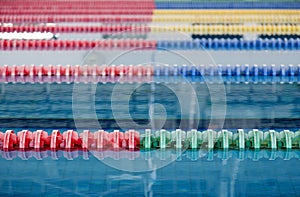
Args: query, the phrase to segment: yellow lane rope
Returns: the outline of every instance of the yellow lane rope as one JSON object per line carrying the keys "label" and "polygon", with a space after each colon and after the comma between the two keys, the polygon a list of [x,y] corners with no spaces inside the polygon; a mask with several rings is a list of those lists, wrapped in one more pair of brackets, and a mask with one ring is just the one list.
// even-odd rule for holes
{"label": "yellow lane rope", "polygon": [[236,35],[250,33],[257,34],[276,35],[291,34],[295,35],[295,34],[299,35],[300,33],[300,25],[269,25],[271,24],[265,25],[253,25],[249,26],[243,25],[172,25],[166,24],[163,26],[154,26],[156,25],[151,26],[151,32],[179,32],[199,34],[231,34]]}
{"label": "yellow lane rope", "polygon": [[270,23],[282,23],[280,24],[288,23],[293,24],[300,23],[300,15],[277,15],[273,14],[269,15],[266,14],[262,15],[232,15],[228,14],[224,15],[214,15],[196,14],[180,15],[176,15],[170,14],[172,15],[153,15],[152,20],[152,22],[178,22],[197,23],[201,23],[205,24],[212,23],[228,23],[226,24],[233,23],[265,23],[263,24]]}
{"label": "yellow lane rope", "polygon": [[208,10],[201,10],[197,9],[193,10],[194,9],[180,10],[172,9],[168,10],[158,9],[159,10],[154,10],[154,15],[158,14],[159,15],[171,15],[169,14],[178,15],[184,15],[188,14],[189,15],[193,14],[202,15],[222,15],[226,14],[237,15],[242,15],[246,14],[255,16],[256,15],[264,15],[268,14],[279,15],[289,15],[293,14],[294,15],[298,15],[300,14],[300,10],[282,10],[278,9],[274,10],[269,9],[265,9],[259,10],[261,9],[255,10],[256,9],[250,10],[245,9],[237,10],[222,10],[224,9],[216,10],[212,9]]}

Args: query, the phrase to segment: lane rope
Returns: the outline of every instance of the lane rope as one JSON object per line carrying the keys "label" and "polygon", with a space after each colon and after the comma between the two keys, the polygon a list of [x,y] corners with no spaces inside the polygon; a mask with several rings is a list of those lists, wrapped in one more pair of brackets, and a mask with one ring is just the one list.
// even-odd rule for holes
{"label": "lane rope", "polygon": [[238,64],[234,65],[229,64],[225,65],[217,64],[219,65],[175,65],[164,64],[150,65],[144,65],[140,64],[140,65],[67,65],[10,65],[12,66],[4,65],[0,66],[0,76],[4,77],[15,76],[108,76],[112,77],[119,76],[181,76],[275,76],[300,76],[300,65],[295,65],[291,64],[287,65],[283,64],[278,65],[274,64],[269,65],[265,64],[259,65],[251,65],[247,64],[243,65]]}
{"label": "lane rope", "polygon": [[249,25],[238,24],[216,25],[202,25],[198,24],[192,25],[173,25],[171,24],[157,25],[133,24],[129,25],[109,24],[103,24],[101,25],[77,26],[51,25],[20,25],[10,26],[0,25],[0,32],[40,32],[63,33],[149,33],[176,32],[189,33],[201,35],[211,35],[209,34],[218,35],[228,34],[230,35],[253,34],[276,35],[300,35],[300,24],[276,24],[278,25],[271,24]]}
{"label": "lane rope", "polygon": [[[47,40],[38,40],[12,39],[14,40],[6,39],[0,40],[0,50],[80,50],[101,49],[105,50],[120,49],[149,50],[163,50],[167,49],[180,50],[248,50],[300,50],[300,38],[291,38],[287,39],[275,38],[259,38],[255,40],[251,40],[232,38],[233,39],[215,38],[200,38],[202,39],[188,40],[164,40],[158,41],[154,40],[134,39],[114,39],[92,40],[57,40],[53,39]],[[48,34],[40,34],[44,37],[49,37]],[[15,35],[11,35],[12,38]]]}
{"label": "lane rope", "polygon": [[300,149],[300,131],[293,132],[289,130],[277,131],[273,130],[263,131],[257,129],[253,129],[247,132],[242,129],[238,129],[234,132],[223,129],[219,131],[215,131],[210,129],[202,131],[198,131],[194,129],[187,131],[179,129],[172,131],[161,129],[157,131],[146,129],[144,134],[134,130],[130,130],[123,132],[116,130],[109,132],[103,130],[99,130],[93,133],[89,129],[79,133],[73,130],[68,130],[61,133],[57,130],[53,130],[50,135],[46,132],[42,130],[33,131],[25,130],[20,131],[15,134],[13,130],[8,130],[4,133],[0,132],[0,140],[3,150],[28,149],[45,149],[43,148],[65,150],[76,148],[86,150],[93,149],[109,149],[116,150],[125,149],[129,150],[150,149],[199,149],[203,148],[208,149],[292,149]]}

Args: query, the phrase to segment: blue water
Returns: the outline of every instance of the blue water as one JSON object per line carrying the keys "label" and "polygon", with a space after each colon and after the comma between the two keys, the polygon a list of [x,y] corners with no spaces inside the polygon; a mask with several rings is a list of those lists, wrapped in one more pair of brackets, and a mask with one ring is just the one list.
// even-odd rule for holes
{"label": "blue water", "polygon": [[[131,129],[156,128],[163,127],[168,129],[177,127],[206,129],[212,117],[216,128],[220,127],[224,117],[224,128],[258,128],[267,129],[272,128],[279,129],[288,128],[294,131],[300,127],[300,86],[296,83],[289,84],[253,82],[247,83],[214,83],[206,84],[202,82],[181,81],[176,83],[126,83],[122,84],[104,83],[94,84],[88,83],[72,84],[42,84],[34,83],[0,84],[0,130],[4,131],[8,128],[12,128],[16,131],[26,128],[32,131],[39,128],[43,128],[50,133],[53,128],[58,128],[63,131],[70,128],[82,127],[91,128],[93,132],[99,125],[103,128],[108,129],[118,128],[125,129]],[[31,151],[23,152],[19,151],[1,152],[0,165],[0,196],[126,196],[287,196],[296,196],[300,194],[300,173],[298,169],[300,154],[299,150],[286,151],[282,150],[273,151],[269,150],[255,151],[251,150],[239,151],[234,150],[207,152],[203,151],[164,152],[157,150],[154,152],[87,152],[77,151],[67,152],[59,151],[55,152],[47,151],[37,152]],[[132,169],[138,168],[146,162],[152,169],[140,172],[125,171],[127,168]],[[170,158],[174,159],[164,165],[153,167],[155,162],[166,162]]]}
{"label": "blue water", "polygon": [[300,86],[296,83],[291,84],[269,83],[265,84],[261,82],[256,84],[252,82],[248,84],[227,83],[223,84],[216,83],[208,84],[197,82],[182,81],[175,83],[128,83],[120,84],[104,83],[94,84],[90,83],[70,84],[32,84],[28,83],[6,84],[0,84],[0,127],[63,128],[75,128],[74,120],[79,122],[85,120],[86,124],[76,125],[87,128],[99,128],[90,122],[99,122],[100,126],[105,129],[118,128],[117,120],[126,129],[132,129],[127,122],[136,123],[135,129],[142,129],[149,127],[157,129],[162,119],[166,119],[163,125],[164,128],[175,128],[181,123],[183,129],[197,128],[202,129],[206,128],[212,118],[224,123],[224,127],[229,128],[300,128]]}
{"label": "blue water", "polygon": [[[206,154],[194,161],[191,160],[191,151],[183,153],[177,160],[162,168],[153,171],[136,173],[123,171],[108,166],[92,155],[86,156],[81,156],[85,153],[79,152],[73,154],[78,156],[69,161],[67,156],[61,152],[56,153],[61,156],[58,160],[54,160],[50,155],[42,160],[38,160],[34,157],[21,159],[20,155],[11,160],[0,159],[1,170],[0,191],[1,196],[40,196],[85,196],[87,195],[96,196],[192,196],[295,196],[299,195],[300,189],[300,172],[298,169],[300,152],[292,153],[298,155],[298,158],[284,159],[284,151],[275,160],[271,160],[271,151],[259,152],[260,160],[255,160],[255,151],[250,151],[244,152],[245,158],[239,158],[240,151],[221,152],[221,151]],[[223,156],[227,154],[228,158]],[[115,162],[122,162],[122,158],[121,160]],[[135,161],[138,165],[138,159]]]}

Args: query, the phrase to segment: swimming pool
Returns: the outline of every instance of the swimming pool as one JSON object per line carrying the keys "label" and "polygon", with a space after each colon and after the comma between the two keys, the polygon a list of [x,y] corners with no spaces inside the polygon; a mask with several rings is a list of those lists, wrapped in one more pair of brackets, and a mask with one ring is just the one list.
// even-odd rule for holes
{"label": "swimming pool", "polygon": [[202,196],[300,196],[300,173],[298,169],[300,154],[300,68],[299,62],[300,36],[299,2],[294,0],[236,1],[176,0],[172,1],[158,0],[103,0],[69,1],[1,0],[0,8],[0,196]]}
{"label": "swimming pool", "polygon": [[[36,151],[32,150],[24,151],[18,150],[6,152],[2,150],[1,167],[1,195],[23,196],[29,193],[33,195],[64,195],[79,196],[86,195],[97,196],[118,195],[143,196],[187,195],[214,196],[222,193],[235,196],[272,195],[284,196],[289,195],[297,195],[300,188],[298,183],[300,174],[296,167],[299,162],[300,154],[299,149],[289,150],[282,149],[210,150],[203,148],[196,150],[179,150],[173,149],[145,151],[137,151],[83,150],[57,151],[46,150]],[[183,130],[195,128],[206,130],[211,119],[212,101],[210,95],[219,84],[211,83],[209,92],[207,84],[198,81],[189,84],[193,88],[189,89],[187,83],[189,77],[178,79],[178,83],[168,83],[168,78],[158,83],[154,82],[142,83],[100,83],[96,84],[92,83],[60,83],[33,83],[14,83],[1,84],[1,114],[0,123],[2,130],[11,129],[18,131],[25,129],[33,131],[43,129],[50,134],[54,128],[63,131],[70,129],[77,129],[80,133],[84,128],[93,131],[100,128],[92,128],[89,122],[95,122],[91,109],[95,109],[96,116],[102,129],[110,131],[114,129],[126,130],[132,129],[131,125],[135,122],[135,129],[141,132],[146,128],[160,129],[162,119],[166,120],[162,127],[168,130],[177,129],[180,125]],[[288,129],[295,131],[299,128],[300,119],[299,87],[298,83],[289,84],[271,83],[225,83],[223,85],[226,95],[226,110],[224,128],[234,131],[239,128],[250,130],[256,128],[264,130],[273,129],[277,131]],[[191,96],[179,102],[178,95],[192,95],[190,91],[196,91],[195,102],[191,101]],[[81,104],[74,108],[80,110],[80,115],[73,113],[75,99]],[[118,101],[112,101],[111,97],[117,89]],[[221,121],[223,117],[219,117],[217,112],[216,120]],[[149,168],[138,168],[146,163]],[[195,113],[198,107],[201,113]],[[112,109],[119,109],[113,114]],[[114,114],[118,113],[116,121]],[[129,110],[129,116],[125,111]],[[18,124],[16,128],[11,127]]]}

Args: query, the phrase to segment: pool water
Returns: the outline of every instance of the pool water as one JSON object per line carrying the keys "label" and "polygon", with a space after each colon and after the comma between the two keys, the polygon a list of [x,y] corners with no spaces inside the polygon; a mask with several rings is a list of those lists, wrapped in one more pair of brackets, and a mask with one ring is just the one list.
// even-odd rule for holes
{"label": "pool water", "polygon": [[[73,128],[79,131],[88,128],[94,131],[100,127],[109,131],[116,129],[124,130],[133,128],[141,132],[146,128],[158,129],[162,128],[169,129],[179,128],[186,129],[197,128],[201,130],[206,129],[211,121],[216,122],[215,129],[226,128],[233,131],[238,128],[250,129],[259,128],[266,130],[271,128],[280,131],[284,128],[296,131],[300,126],[300,87],[298,83],[238,83],[215,83],[193,82],[188,77],[174,84],[167,81],[143,83],[76,83],[51,83],[22,83],[1,83],[0,88],[0,123],[1,131],[13,128],[16,132],[26,128],[32,131],[42,128],[50,134],[53,129],[65,130]],[[2,152],[0,178],[1,196],[25,196],[29,194],[35,196],[162,196],[258,196],[297,196],[300,192],[300,172],[297,168],[300,156],[298,149],[289,151],[281,150],[242,150],[228,150],[202,151],[183,150],[178,153],[174,150],[157,151],[129,151],[117,152],[109,151],[99,152],[75,150],[71,151],[20,151]],[[134,172],[134,170],[126,171],[109,164],[129,165],[129,169],[137,169],[144,161],[154,168],[150,170]],[[155,167],[153,161],[167,161],[172,158],[170,163]]]}
{"label": "pool water", "polygon": [[[55,83],[51,84],[9,83],[0,85],[0,127],[5,128],[14,126],[26,128],[73,128],[77,127],[84,128],[93,128],[97,129],[99,125],[88,124],[97,121],[103,129],[132,129],[128,123],[136,123],[134,130],[149,128],[158,129],[162,127],[167,129],[176,128],[180,125],[184,129],[206,129],[211,119],[217,120],[224,123],[224,128],[244,128],[248,129],[259,128],[300,128],[300,87],[298,83],[289,84],[271,83],[227,83],[221,84],[217,83],[189,82],[188,77],[176,83],[157,83],[153,82],[145,83],[100,83],[96,84],[90,83],[69,84],[63,83],[59,84]],[[84,119],[87,124],[74,125],[74,120],[80,123]],[[165,121],[160,124],[161,119]]]}
{"label": "pool water", "polygon": [[[223,196],[259,196],[263,194],[265,196],[298,196],[300,189],[300,171],[296,169],[299,163],[300,153],[296,151],[292,153],[296,157],[284,158],[285,152],[279,153],[275,160],[272,160],[271,151],[261,151],[257,153],[250,151],[241,152],[237,151],[217,151],[206,154],[196,160],[191,160],[191,151],[184,152],[178,159],[167,166],[156,170],[145,172],[129,172],[118,170],[107,165],[91,154],[86,155],[82,152],[74,153],[75,157],[71,161],[67,153],[57,152],[60,156],[58,160],[54,160],[51,156],[51,151],[47,152],[48,156],[39,161],[36,155],[28,158],[11,153],[17,155],[12,160],[0,159],[1,170],[0,191],[1,196],[25,196],[29,193],[33,196],[123,196]],[[261,155],[259,160],[255,160],[255,154]],[[238,156],[242,154],[246,155],[244,159]],[[117,161],[122,162],[123,158]],[[223,156],[227,154],[228,158]]]}

